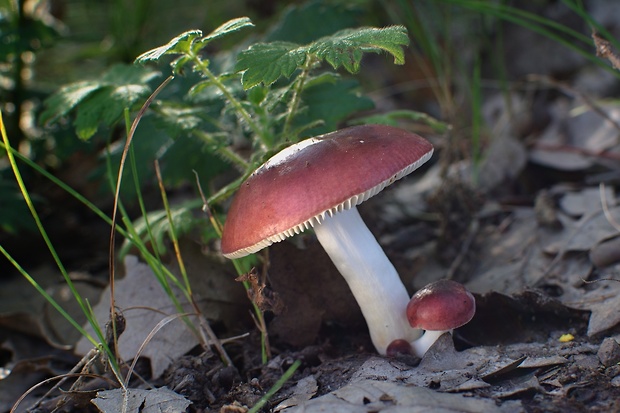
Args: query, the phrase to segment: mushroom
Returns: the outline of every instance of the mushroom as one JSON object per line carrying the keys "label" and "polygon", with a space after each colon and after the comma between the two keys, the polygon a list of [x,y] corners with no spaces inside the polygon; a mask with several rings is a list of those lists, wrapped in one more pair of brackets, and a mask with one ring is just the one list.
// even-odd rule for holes
{"label": "mushroom", "polygon": [[441,335],[466,324],[472,319],[475,313],[475,300],[472,294],[460,283],[450,280],[440,280],[429,284],[415,293],[406,308],[407,317],[411,326],[415,329],[425,330],[424,335],[411,343],[413,351],[418,357],[422,357]]}
{"label": "mushroom", "polygon": [[397,272],[358,213],[356,206],[373,196],[392,183],[415,170],[432,156],[433,146],[420,136],[398,128],[382,125],[363,125],[348,128],[305,140],[286,148],[272,157],[250,175],[240,187],[230,207],[222,235],[221,248],[223,255],[229,258],[240,258],[312,227],[319,241],[348,284],[366,320],[372,341],[378,352],[384,354],[389,343],[395,339],[415,340],[421,333],[410,328],[405,313],[409,296]]}

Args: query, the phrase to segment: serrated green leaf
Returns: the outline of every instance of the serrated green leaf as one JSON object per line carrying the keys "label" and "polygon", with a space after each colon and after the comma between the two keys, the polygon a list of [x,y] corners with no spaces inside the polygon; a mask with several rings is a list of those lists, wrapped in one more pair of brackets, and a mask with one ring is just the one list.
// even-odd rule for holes
{"label": "serrated green leaf", "polygon": [[207,35],[201,39],[197,42],[204,45],[214,40],[235,32],[247,27],[253,27],[254,25],[248,17],[241,17],[239,18],[233,19],[223,24]]}
{"label": "serrated green leaf", "polygon": [[[172,68],[172,72],[176,75],[182,73],[183,68],[187,63],[191,61],[190,57],[186,55],[182,55],[175,59],[169,64]],[[205,61],[205,66],[208,62],[209,61]]]}
{"label": "serrated green leaf", "polygon": [[131,107],[138,101],[147,97],[150,92],[150,88],[146,85],[134,85],[114,86],[107,86],[99,88],[96,92],[92,94],[79,105],[75,122],[76,131],[81,140],[86,140],[92,137],[96,132],[101,123],[107,126],[111,126],[121,118],[125,107]]}
{"label": "serrated green leaf", "polygon": [[364,52],[378,52],[386,51],[392,55],[396,64],[404,64],[404,54],[403,47],[409,43],[406,29],[402,26],[393,26],[384,28],[374,28],[370,27],[355,29],[346,29],[303,46],[289,42],[257,43],[239,54],[237,63],[236,70],[242,72],[242,83],[244,88],[248,89],[261,83],[268,85],[275,83],[280,77],[290,77],[295,70],[303,66],[309,55],[319,60],[325,60],[335,69],[342,67],[352,73],[358,72]]}
{"label": "serrated green leaf", "polygon": [[94,93],[78,107],[77,114],[74,124],[78,137],[83,140],[87,140],[95,134],[99,125],[104,118],[107,120],[111,119],[115,120],[121,116],[124,106],[109,98],[114,89],[112,86],[109,86],[100,88]]}
{"label": "serrated green leaf", "polygon": [[239,54],[237,64],[235,68],[239,71],[243,71],[242,78],[242,83],[245,90],[262,83],[266,85],[271,85],[281,77],[290,77],[296,69],[302,66],[305,62],[307,55],[306,51],[296,43],[284,42],[279,41],[268,43],[258,43],[253,45],[248,49]]}
{"label": "serrated green leaf", "polygon": [[358,118],[351,124],[383,124],[393,126],[400,126],[400,121],[405,120],[428,125],[437,133],[446,133],[451,127],[449,124],[438,120],[425,113],[411,110],[396,110],[385,113],[377,114]]}
{"label": "serrated green leaf", "polygon": [[81,139],[86,140],[93,136],[101,123],[110,126],[120,118],[125,107],[130,107],[149,96],[151,89],[147,83],[156,77],[159,73],[149,69],[128,65],[115,65],[102,75],[100,80],[74,83],[63,87],[45,102],[47,107],[40,118],[44,122],[56,121],[77,108],[77,116],[75,122],[76,132]]}
{"label": "serrated green leaf", "polygon": [[166,102],[157,105],[157,111],[158,115],[154,120],[156,127],[165,131],[171,138],[176,139],[182,133],[191,131],[200,128],[203,121],[200,116],[204,114],[203,108],[186,106]]}
{"label": "serrated green leaf", "polygon": [[190,51],[191,44],[194,40],[202,35],[202,31],[197,29],[187,31],[177,36],[164,45],[150,50],[142,54],[135,59],[134,63],[143,64],[150,61],[156,61],[164,55],[169,54],[182,54]]}
{"label": "serrated green leaf", "polygon": [[40,119],[42,123],[54,122],[65,116],[79,104],[84,99],[101,87],[101,83],[97,81],[82,81],[65,86],[51,96],[46,101],[47,108],[42,112]]}
{"label": "serrated green leaf", "polygon": [[327,61],[335,70],[341,66],[353,73],[358,72],[363,52],[378,52],[385,51],[393,55],[395,64],[404,64],[404,54],[403,47],[409,44],[409,40],[406,29],[402,26],[392,26],[384,28],[374,28],[370,27],[355,29],[344,29],[331,36],[324,37],[308,45],[308,52],[313,54]]}

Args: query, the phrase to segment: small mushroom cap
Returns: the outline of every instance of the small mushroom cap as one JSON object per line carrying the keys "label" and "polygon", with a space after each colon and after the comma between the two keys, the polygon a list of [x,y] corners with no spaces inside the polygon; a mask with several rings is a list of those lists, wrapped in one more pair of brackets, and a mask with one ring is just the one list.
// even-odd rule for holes
{"label": "small mushroom cap", "polygon": [[422,137],[399,128],[382,125],[363,125],[348,128],[305,140],[288,147],[275,155],[255,171],[240,187],[230,207],[222,236],[221,248],[223,255],[229,258],[239,258],[258,251],[274,242],[278,242],[322,222],[326,215],[354,207],[378,193],[385,187],[416,169],[432,156],[433,146]]}
{"label": "small mushroom cap", "polygon": [[415,293],[408,305],[406,311],[409,322],[412,327],[432,331],[445,331],[457,328],[469,322],[473,317],[475,313],[475,300],[472,294],[460,283],[450,280],[440,280],[429,284]]}
{"label": "small mushroom cap", "polygon": [[391,358],[396,357],[400,355],[412,355],[414,352],[411,344],[409,341],[402,339],[396,339],[391,342],[386,349],[386,356]]}

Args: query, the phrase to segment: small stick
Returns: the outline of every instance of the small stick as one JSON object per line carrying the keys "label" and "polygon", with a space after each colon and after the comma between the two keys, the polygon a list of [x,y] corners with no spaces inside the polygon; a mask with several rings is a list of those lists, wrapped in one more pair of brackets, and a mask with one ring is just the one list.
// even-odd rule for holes
{"label": "small stick", "polygon": [[620,70],[620,56],[613,48],[612,44],[607,40],[602,37],[595,31],[593,31],[592,35],[596,48],[596,54],[597,56],[608,60],[616,70]]}

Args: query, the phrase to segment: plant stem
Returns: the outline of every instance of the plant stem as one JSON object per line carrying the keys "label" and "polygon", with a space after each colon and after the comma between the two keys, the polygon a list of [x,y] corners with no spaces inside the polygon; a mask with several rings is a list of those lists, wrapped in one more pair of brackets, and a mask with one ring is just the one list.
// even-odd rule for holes
{"label": "plant stem", "polygon": [[301,95],[306,80],[309,74],[310,70],[315,64],[316,60],[313,55],[308,55],[301,72],[295,81],[295,85],[293,89],[293,96],[288,108],[288,113],[287,113],[283,129],[283,136],[287,137],[291,127],[293,119],[299,106],[301,99]]}
{"label": "plant stem", "polygon": [[299,368],[301,364],[301,360],[296,360],[287,370],[274,385],[270,388],[264,396],[260,398],[258,402],[247,413],[257,413],[268,402],[270,398],[274,396],[276,392],[280,390],[285,383],[295,372]]}
{"label": "plant stem", "polygon": [[188,56],[205,76],[222,92],[227,99],[234,107],[238,113],[245,121],[259,139],[260,144],[262,149],[266,151],[269,147],[269,140],[265,133],[253,119],[251,116],[242,105],[239,100],[236,99],[228,89],[215,74],[209,70],[207,66],[194,51],[189,51]]}
{"label": "plant stem", "polygon": [[[248,170],[249,162],[242,158],[239,154],[229,148],[230,147],[223,146],[222,147],[218,147],[215,150],[221,157],[230,162],[240,169],[244,172]],[[211,136],[211,135],[203,131],[195,130],[193,134],[206,142],[210,144],[216,144],[215,140]]]}

